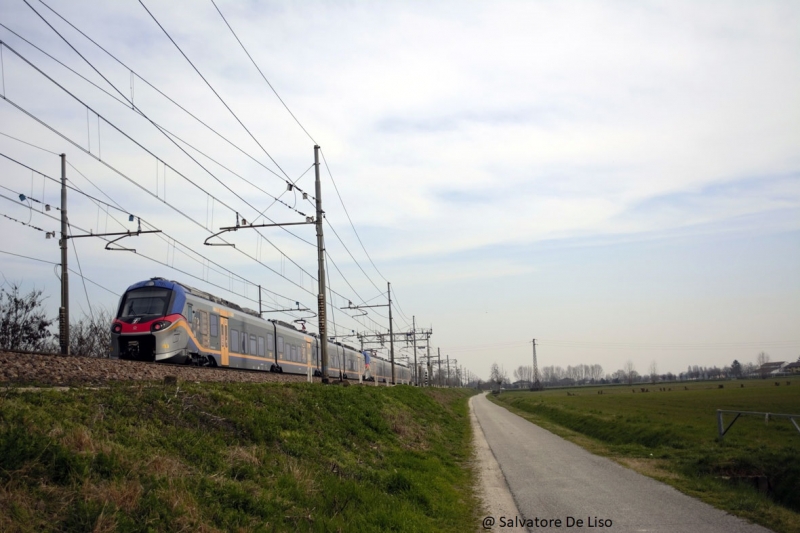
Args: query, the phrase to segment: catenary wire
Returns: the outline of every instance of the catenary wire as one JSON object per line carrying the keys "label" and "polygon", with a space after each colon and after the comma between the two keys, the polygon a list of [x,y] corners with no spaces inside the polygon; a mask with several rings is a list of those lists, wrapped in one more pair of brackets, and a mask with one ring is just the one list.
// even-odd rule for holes
{"label": "catenary wire", "polygon": [[[1,253],[22,258],[40,262],[47,263],[53,265],[60,265],[60,263],[55,262],[33,257],[28,256],[7,251],[3,250],[0,250],[0,254]],[[120,294],[88,278],[86,278],[79,273],[68,267],[68,271],[73,273],[77,275],[96,286],[116,296],[120,296]]]}
{"label": "catenary wire", "polygon": [[[236,192],[198,161],[173,139],[157,124],[151,119],[129,99],[113,84],[55,28],[25,0],[23,0],[51,29],[57,35],[125,100],[130,103],[131,108],[160,132],[197,165],[222,186],[260,215],[259,210],[248,201]],[[113,128],[174,172],[193,185],[207,194],[210,194],[172,166],[168,164],[161,158],[128,135],[73,94],[7,44],[0,41],[0,45],[5,45],[8,49],[50,81],[96,115]],[[295,234],[286,228],[281,226],[283,230],[296,238],[313,246],[313,244]],[[271,241],[262,235],[268,243],[282,253]],[[235,212],[236,210],[219,201],[224,205]]]}
{"label": "catenary wire", "polygon": [[[67,24],[98,48],[152,89],[222,140],[282,181],[287,184],[291,183],[271,169],[191,112],[131,68],[102,46],[48,5],[40,0],[41,3]],[[129,105],[59,60],[1,22],[0,26],[53,60],[83,79],[128,108]],[[301,188],[292,183],[300,192],[304,192]]]}
{"label": "catenary wire", "polygon": [[[235,276],[251,286],[257,287],[258,285],[244,278],[239,275],[197,252],[181,242],[165,233],[163,233],[158,236],[166,240],[170,240],[205,260],[208,264],[212,264],[224,270],[228,275]],[[131,214],[129,211],[123,208],[109,196],[98,187],[84,174],[73,165],[69,165],[74,169],[91,184],[113,202],[115,206],[97,199],[85,193],[77,187],[69,187],[70,189],[83,195],[95,202],[117,209],[126,214]],[[52,181],[59,182],[59,181],[33,168],[5,155],[0,153],[0,155],[18,164],[35,172]],[[288,301],[296,301],[296,299],[288,297],[267,289],[262,290]],[[24,206],[29,207],[11,198],[4,198]],[[143,220],[146,225],[154,229],[157,228]],[[112,218],[124,228],[125,226],[112,216]],[[204,265],[207,269],[209,265]]]}
{"label": "catenary wire", "polygon": [[255,137],[223,99],[184,52],[158,20],[146,6],[142,0],[139,0],[139,2],[148,14],[187,61],[229,112],[255,142],[284,175],[289,180],[289,176]]}
{"label": "catenary wire", "polygon": [[262,78],[266,83],[287,111],[312,142],[316,145],[318,144],[297,118],[277,92],[273,86],[268,80],[250,54],[217,5],[214,0],[210,0],[222,19],[253,65],[258,71]]}

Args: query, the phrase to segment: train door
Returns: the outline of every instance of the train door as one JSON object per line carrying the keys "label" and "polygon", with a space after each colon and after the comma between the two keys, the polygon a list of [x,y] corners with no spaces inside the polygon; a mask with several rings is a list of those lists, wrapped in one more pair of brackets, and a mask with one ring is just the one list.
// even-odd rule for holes
{"label": "train door", "polygon": [[228,318],[220,315],[220,333],[221,365],[224,366],[229,366],[229,347]]}

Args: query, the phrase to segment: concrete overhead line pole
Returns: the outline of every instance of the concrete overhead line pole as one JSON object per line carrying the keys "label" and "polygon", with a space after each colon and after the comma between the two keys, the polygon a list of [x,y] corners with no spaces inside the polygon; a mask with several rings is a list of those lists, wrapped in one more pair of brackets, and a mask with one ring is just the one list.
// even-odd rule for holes
{"label": "concrete overhead line pole", "polygon": [[[139,219],[139,230],[133,231],[106,233],[92,233],[84,235],[70,235],[68,230],[67,201],[66,154],[60,154],[61,162],[61,237],[60,241],[61,257],[61,305],[59,309],[59,336],[60,354],[69,355],[69,325],[70,319],[69,304],[68,243],[68,239],[115,236],[119,238],[108,241],[104,249],[111,251],[134,251],[136,250],[119,246],[112,248],[110,246],[123,238],[148,233],[160,233],[162,230],[155,230],[141,231],[141,223]],[[129,221],[134,221],[134,216],[129,214]]]}
{"label": "concrete overhead line pole", "polygon": [[437,347],[438,361],[438,369],[437,382],[440,388],[442,386],[441,379],[441,357],[440,348]]}
{"label": "concrete overhead line pole", "polygon": [[415,316],[412,316],[412,331],[413,339],[414,361],[414,369],[415,385],[419,387],[419,381],[417,357],[416,336],[415,320]]}
{"label": "concrete overhead line pole", "polygon": [[[325,253],[323,230],[324,211],[322,209],[319,154],[320,147],[315,144],[314,149],[316,217],[306,216],[305,222],[272,223],[268,224],[247,224],[246,220],[242,217],[240,226],[239,212],[236,213],[236,226],[222,227],[220,231],[206,238],[203,245],[212,246],[236,246],[229,243],[221,244],[208,241],[224,233],[241,229],[251,229],[297,225],[314,224],[316,228],[318,259],[318,323],[320,343],[322,374],[322,383],[329,383],[328,345],[326,315],[326,282],[324,265]],[[294,186],[293,182],[287,181],[288,190],[292,190]],[[307,193],[303,193],[305,199]],[[141,231],[137,233],[149,233]]]}
{"label": "concrete overhead line pole", "polygon": [[59,341],[61,354],[65,355],[69,355],[69,300],[68,267],[67,263],[68,259],[67,246],[68,237],[67,220],[67,200],[66,177],[66,154],[60,154],[61,162],[61,238],[60,242],[61,254],[61,305],[59,311]]}
{"label": "concrete overhead line pole", "polygon": [[318,318],[319,316],[318,326],[321,344],[322,383],[329,383],[328,352],[328,346],[326,320],[326,286],[324,262],[324,253],[323,222],[322,224],[323,214],[321,196],[320,165],[319,160],[319,145],[314,145],[315,185],[316,207],[316,228],[318,255]]}
{"label": "concrete overhead line pole", "polygon": [[390,343],[390,350],[391,372],[391,380],[393,386],[396,382],[395,361],[394,346],[393,323],[392,315],[391,294],[391,287],[389,282],[387,281],[388,306],[389,310],[389,321]]}
{"label": "concrete overhead line pole", "polygon": [[430,358],[430,346],[429,341],[430,335],[426,335],[426,357],[427,361],[426,362],[428,386],[433,386],[432,379],[432,370]]}

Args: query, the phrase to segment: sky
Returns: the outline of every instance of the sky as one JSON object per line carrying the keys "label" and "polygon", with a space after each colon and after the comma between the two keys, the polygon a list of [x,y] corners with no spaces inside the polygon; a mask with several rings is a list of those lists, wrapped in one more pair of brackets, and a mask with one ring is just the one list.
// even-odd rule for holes
{"label": "sky", "polygon": [[[343,336],[388,330],[387,307],[370,308],[365,317],[343,306],[385,304],[387,282],[392,282],[394,330],[431,329],[430,350],[487,379],[492,362],[512,371],[531,362],[534,337],[539,367],[600,364],[608,375],[632,361],[638,371],[682,372],[690,365],[723,367],[766,351],[774,362],[800,358],[800,5],[791,1],[734,2],[239,2],[214,0],[264,76],[250,61],[212,2],[113,2],[1,0],[2,96],[0,103],[0,154],[0,177],[0,215],[0,239],[0,270],[6,283],[44,291],[52,315],[59,305],[59,280],[51,262],[59,262],[58,240],[44,237],[61,226],[36,201],[18,202],[18,193],[57,207],[59,186],[29,169],[60,178],[60,153],[66,153],[68,182],[113,209],[70,190],[67,210],[74,235],[136,230],[136,218],[164,232],[120,240],[131,251],[107,251],[99,237],[70,239],[70,266],[91,281],[70,275],[72,318],[89,312],[89,305],[114,310],[127,285],[155,276],[174,279],[257,310],[260,283],[263,309],[316,308],[316,236],[311,225],[230,232],[223,237],[237,246],[203,246],[204,239],[242,217],[257,223],[301,222],[314,213],[314,143],[325,156],[320,167],[330,288],[329,328]],[[119,63],[65,23],[64,18],[116,57]],[[266,314],[290,322],[311,312]],[[398,358],[414,354],[405,342],[395,345]]]}

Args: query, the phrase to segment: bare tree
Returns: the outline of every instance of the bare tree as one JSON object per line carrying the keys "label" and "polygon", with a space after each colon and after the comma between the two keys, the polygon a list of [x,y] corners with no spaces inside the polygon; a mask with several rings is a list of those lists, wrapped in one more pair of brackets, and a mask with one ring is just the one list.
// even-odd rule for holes
{"label": "bare tree", "polygon": [[769,370],[764,366],[770,362],[770,356],[766,352],[762,351],[757,355],[756,364],[760,373],[762,378],[765,378]]}
{"label": "bare tree", "polygon": [[56,319],[48,319],[43,309],[44,300],[42,291],[34,289],[26,295],[21,295],[19,285],[15,283],[10,285],[10,289],[0,288],[0,349],[11,349],[27,351],[48,351],[54,349],[52,341],[56,336],[49,329]]}
{"label": "bare tree", "polygon": [[111,314],[106,308],[97,308],[92,311],[91,316],[85,316],[76,323],[70,324],[70,354],[104,358],[109,357],[111,346],[111,325],[112,319]]}
{"label": "bare tree", "polygon": [[657,382],[658,378],[658,370],[656,361],[652,361],[649,368],[649,374],[651,383],[654,384]]}
{"label": "bare tree", "polygon": [[491,368],[490,375],[490,380],[494,385],[495,383],[497,388],[501,387],[504,382],[508,381],[508,376],[504,369],[496,363],[493,363]]}
{"label": "bare tree", "polygon": [[521,365],[513,371],[514,378],[519,381],[523,381],[532,382],[533,378],[533,370],[532,366]]}
{"label": "bare tree", "polygon": [[629,385],[633,383],[635,379],[638,375],[635,369],[634,363],[630,360],[627,360],[623,368],[625,375],[626,380]]}

